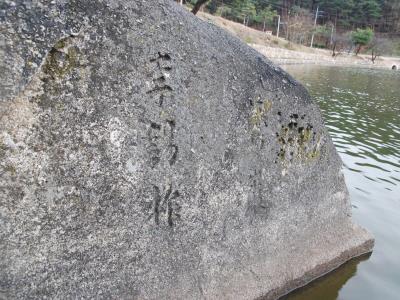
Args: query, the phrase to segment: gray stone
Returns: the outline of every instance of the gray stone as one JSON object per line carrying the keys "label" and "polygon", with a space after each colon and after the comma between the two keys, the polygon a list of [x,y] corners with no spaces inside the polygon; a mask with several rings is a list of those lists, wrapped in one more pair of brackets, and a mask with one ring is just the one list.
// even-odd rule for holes
{"label": "gray stone", "polygon": [[355,256],[371,251],[374,240],[367,232],[352,223],[349,197],[341,171],[341,161],[325,128],[318,108],[301,85],[261,55],[225,32],[196,18],[183,8],[168,0],[104,0],[14,1],[2,0],[0,4],[1,31],[0,101],[0,235],[0,289],[2,298],[195,299],[250,299],[264,296],[272,299],[319,276]]}

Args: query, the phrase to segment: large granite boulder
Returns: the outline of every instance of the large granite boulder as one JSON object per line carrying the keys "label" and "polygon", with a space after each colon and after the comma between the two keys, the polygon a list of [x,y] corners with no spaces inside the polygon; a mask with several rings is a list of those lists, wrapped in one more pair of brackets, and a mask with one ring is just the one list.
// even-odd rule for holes
{"label": "large granite boulder", "polygon": [[320,112],[303,87],[264,57],[225,32],[198,19],[170,0],[100,0],[16,1],[2,0],[0,4],[1,31],[0,101],[0,258],[0,296],[9,299],[19,298],[190,299],[231,299],[274,298],[334,268],[354,256],[371,251],[373,240],[367,232],[351,222],[349,198],[341,171],[341,162],[323,124]]}

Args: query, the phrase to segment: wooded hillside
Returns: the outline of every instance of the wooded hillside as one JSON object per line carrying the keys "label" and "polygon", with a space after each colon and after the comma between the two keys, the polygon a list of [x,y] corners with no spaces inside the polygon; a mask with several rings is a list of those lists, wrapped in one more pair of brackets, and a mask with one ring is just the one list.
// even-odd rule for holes
{"label": "wooded hillside", "polygon": [[[209,0],[207,6],[213,13],[218,10],[226,15],[238,18],[249,18],[249,22],[259,22],[266,15],[270,15],[266,12],[274,12],[282,17],[283,22],[295,15],[300,11],[315,15],[318,7],[318,24],[324,24],[330,22],[335,24],[340,28],[349,30],[357,28],[370,27],[376,31],[388,33],[400,33],[400,0]],[[193,0],[188,2],[195,4],[196,0]]]}
{"label": "wooded hillside", "polygon": [[[204,1],[192,0],[187,2],[188,5],[194,5],[201,2],[207,2],[203,7],[206,11],[263,31],[272,31],[274,35],[278,35],[285,38],[289,41],[305,45],[323,48],[333,48],[339,45],[346,51],[357,51],[380,47],[379,52],[391,55],[400,55],[400,0],[214,0]],[[365,29],[366,34],[371,29],[374,33],[368,43],[361,44],[354,40],[357,30]]]}

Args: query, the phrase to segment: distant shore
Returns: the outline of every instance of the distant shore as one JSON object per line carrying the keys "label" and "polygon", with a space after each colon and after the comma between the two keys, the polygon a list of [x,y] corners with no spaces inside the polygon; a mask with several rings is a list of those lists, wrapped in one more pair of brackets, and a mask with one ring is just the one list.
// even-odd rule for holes
{"label": "distant shore", "polygon": [[[394,66],[399,70],[400,68],[400,58],[386,57],[377,57],[374,64],[368,55],[360,55],[356,56],[351,54],[343,53],[336,57],[334,57],[326,50],[315,49],[315,52],[311,53],[305,52],[265,46],[257,44],[251,44],[249,45],[278,65],[301,64],[308,64],[330,66],[362,67],[367,68],[390,69]],[[318,53],[319,50],[322,53]]]}
{"label": "distant shore", "polygon": [[312,48],[297,44],[291,43],[286,40],[243,25],[220,17],[201,12],[197,15],[202,19],[228,31],[264,55],[269,59],[278,65],[299,64],[308,64],[332,66],[340,66],[387,69],[392,69],[394,64],[400,70],[400,57],[384,57],[378,56],[373,64],[370,55],[361,54],[357,56],[352,53],[341,52],[337,57],[332,57],[332,52],[329,50]]}

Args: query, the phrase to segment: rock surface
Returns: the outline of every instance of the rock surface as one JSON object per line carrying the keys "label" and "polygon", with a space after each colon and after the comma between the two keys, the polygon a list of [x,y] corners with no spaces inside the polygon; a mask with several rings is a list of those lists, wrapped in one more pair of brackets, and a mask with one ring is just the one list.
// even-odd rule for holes
{"label": "rock surface", "polygon": [[341,162],[323,124],[319,110],[302,86],[255,51],[219,29],[196,18],[170,0],[145,1],[107,0],[12,1],[2,0],[0,4],[0,89],[1,93],[0,112],[0,258],[0,296],[9,299],[21,298],[213,299],[250,299],[260,297],[272,299],[332,269],[352,257],[371,250],[374,241],[367,232],[351,222],[349,198],[341,171]]}

